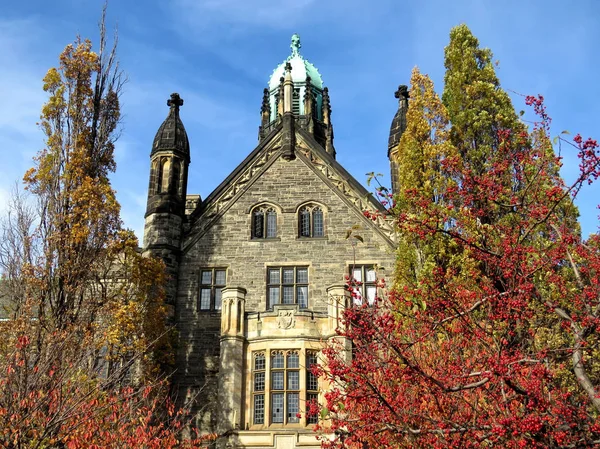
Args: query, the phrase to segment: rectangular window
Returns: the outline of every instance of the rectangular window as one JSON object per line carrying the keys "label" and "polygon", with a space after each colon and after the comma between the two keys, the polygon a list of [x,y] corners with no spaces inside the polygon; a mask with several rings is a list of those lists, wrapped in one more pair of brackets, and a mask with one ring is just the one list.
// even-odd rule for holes
{"label": "rectangular window", "polygon": [[274,390],[283,390],[284,388],[284,372],[282,371],[273,371],[272,373],[271,384],[271,388]]}
{"label": "rectangular window", "polygon": [[300,360],[298,351],[293,350],[285,351],[279,350],[271,352],[270,375],[270,407],[271,423],[278,424],[299,423],[300,403]]}
{"label": "rectangular window", "polygon": [[[309,416],[306,414],[306,420],[301,422],[303,413],[308,412],[312,401],[316,403],[318,395],[318,378],[310,372],[310,368],[317,363],[317,353],[313,351],[307,351],[304,360],[300,358],[300,350],[273,350],[268,353],[261,351],[253,353],[252,366],[252,423],[263,425],[275,424],[279,425],[303,423],[307,425],[318,422],[318,417]],[[306,391],[301,391],[301,379],[306,379]],[[269,401],[267,405],[264,401]]]}
{"label": "rectangular window", "polygon": [[258,372],[254,374],[254,391],[258,392],[259,391],[264,391],[265,387],[265,373],[263,372]]}
{"label": "rectangular window", "polygon": [[273,393],[272,396],[271,410],[272,412],[272,423],[284,423],[284,393]]}
{"label": "rectangular window", "polygon": [[287,388],[291,390],[299,390],[299,371],[288,371],[287,374]]}
{"label": "rectangular window", "polygon": [[226,270],[221,268],[212,268],[208,269],[202,269],[200,275],[199,309],[203,311],[216,310],[221,310],[221,300],[222,290],[226,285]]}
{"label": "rectangular window", "polygon": [[351,268],[350,273],[353,284],[353,300],[355,305],[362,305],[366,299],[367,305],[372,305],[375,303],[377,295],[377,279],[375,267],[371,265],[357,265],[352,267]]}
{"label": "rectangular window", "polygon": [[254,424],[264,424],[265,414],[265,397],[264,392],[265,390],[266,360],[264,352],[253,353],[253,372],[254,380],[253,384],[255,393],[253,397],[253,420]]}
{"label": "rectangular window", "polygon": [[267,269],[267,309],[272,309],[275,304],[299,304],[300,308],[308,308],[308,267],[271,267]]}
{"label": "rectangular window", "polygon": [[274,211],[271,211],[267,212],[267,227],[266,225],[267,230],[266,237],[269,238],[275,238],[277,235],[276,228],[277,230],[277,216],[275,212]]}
{"label": "rectangular window", "polygon": [[264,398],[264,394],[259,394],[254,396],[254,424],[264,424],[264,415],[265,409]]}
{"label": "rectangular window", "polygon": [[292,98],[292,111],[295,117],[298,117],[300,114],[300,88],[294,88]]}
{"label": "rectangular window", "polygon": [[314,210],[313,213],[313,236],[316,237],[320,237],[324,236],[323,211],[319,210]]}
{"label": "rectangular window", "polygon": [[314,424],[318,423],[318,414],[309,414],[311,403],[317,403],[318,397],[318,391],[319,387],[318,382],[318,377],[312,373],[311,368],[318,363],[317,353],[311,351],[306,353],[306,387],[307,391],[306,398],[306,408],[307,424]]}
{"label": "rectangular window", "polygon": [[317,414],[308,414],[308,412],[312,403],[317,403],[318,399],[318,394],[312,393],[307,393],[307,424],[317,424],[318,422],[318,418],[319,418]]}
{"label": "rectangular window", "polygon": [[299,393],[287,393],[287,415],[289,423],[299,423]]}

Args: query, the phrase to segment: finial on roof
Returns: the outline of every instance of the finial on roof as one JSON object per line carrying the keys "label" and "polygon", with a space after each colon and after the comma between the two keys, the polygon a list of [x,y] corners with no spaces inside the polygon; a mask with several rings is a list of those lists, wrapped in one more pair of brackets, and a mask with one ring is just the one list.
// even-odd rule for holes
{"label": "finial on roof", "polygon": [[178,111],[180,106],[182,106],[184,102],[181,98],[178,93],[172,93],[170,97],[171,98],[167,100],[167,106],[168,106],[172,109]]}
{"label": "finial on roof", "polygon": [[263,92],[263,96],[261,108],[261,113],[268,112],[270,112],[269,92],[269,91],[266,87]]}
{"label": "finial on roof", "polygon": [[291,45],[290,45],[292,52],[292,57],[294,56],[298,56],[300,55],[299,50],[301,47],[300,36],[296,33],[292,35],[291,41]]}
{"label": "finial on roof", "polygon": [[399,99],[400,100],[409,98],[408,87],[405,85],[399,85],[398,89],[395,93],[395,97]]}

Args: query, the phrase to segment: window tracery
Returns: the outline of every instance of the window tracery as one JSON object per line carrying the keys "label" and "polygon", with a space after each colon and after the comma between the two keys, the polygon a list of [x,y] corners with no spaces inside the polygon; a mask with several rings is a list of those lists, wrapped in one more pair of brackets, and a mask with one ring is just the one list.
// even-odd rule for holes
{"label": "window tracery", "polygon": [[323,209],[318,205],[311,204],[300,207],[298,214],[298,221],[299,237],[324,237],[325,233],[324,224],[324,218]]}
{"label": "window tracery", "polygon": [[253,209],[252,214],[252,238],[257,239],[268,239],[277,237],[277,213],[274,207],[267,205],[261,205]]}

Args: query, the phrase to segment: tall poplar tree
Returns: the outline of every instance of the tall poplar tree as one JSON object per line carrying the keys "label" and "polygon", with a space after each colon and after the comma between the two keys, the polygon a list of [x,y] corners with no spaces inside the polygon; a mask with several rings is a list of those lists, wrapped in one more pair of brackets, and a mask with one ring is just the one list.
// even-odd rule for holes
{"label": "tall poplar tree", "polygon": [[[415,68],[411,77],[410,101],[407,113],[407,126],[401,138],[396,155],[399,177],[398,190],[395,194],[396,208],[405,224],[428,222],[432,229],[437,229],[442,223],[446,205],[444,193],[448,188],[456,185],[456,180],[442,171],[442,166],[450,158],[456,158],[456,151],[449,139],[449,123],[447,111],[434,89],[432,80]],[[414,284],[419,278],[421,270],[428,269],[435,265],[434,261],[448,256],[450,248],[446,247],[447,239],[439,235],[418,235],[409,231],[400,235],[395,281],[396,288],[400,288],[406,284]]]}
{"label": "tall poplar tree", "polygon": [[45,137],[45,148],[39,152],[24,179],[29,198],[15,197],[0,246],[0,272],[2,276],[2,305],[7,307],[9,319],[0,323],[0,446],[12,448],[167,447],[197,447],[198,441],[182,446],[178,433],[184,425],[158,382],[172,355],[163,296],[164,266],[160,261],[142,256],[133,232],[123,229],[119,215],[120,209],[108,177],[116,168],[114,152],[120,121],[119,95],[124,81],[116,60],[116,46],[107,48],[104,15],[100,24],[100,44],[96,52],[89,40],[78,39],[61,53],[58,66],[49,70],[42,82],[49,99],[42,109],[40,125]]}

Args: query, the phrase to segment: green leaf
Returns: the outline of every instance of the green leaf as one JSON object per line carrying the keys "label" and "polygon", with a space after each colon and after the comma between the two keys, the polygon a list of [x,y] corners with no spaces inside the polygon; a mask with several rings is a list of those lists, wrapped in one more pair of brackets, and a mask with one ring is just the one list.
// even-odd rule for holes
{"label": "green leaf", "polygon": [[570,132],[568,130],[564,130],[560,133],[563,134],[570,135]]}
{"label": "green leaf", "polygon": [[348,239],[352,233],[352,231],[353,230],[349,229],[347,231],[346,229],[345,239]]}
{"label": "green leaf", "polygon": [[364,243],[364,240],[362,236],[358,235],[353,235],[353,237],[357,240],[358,240],[362,243]]}

